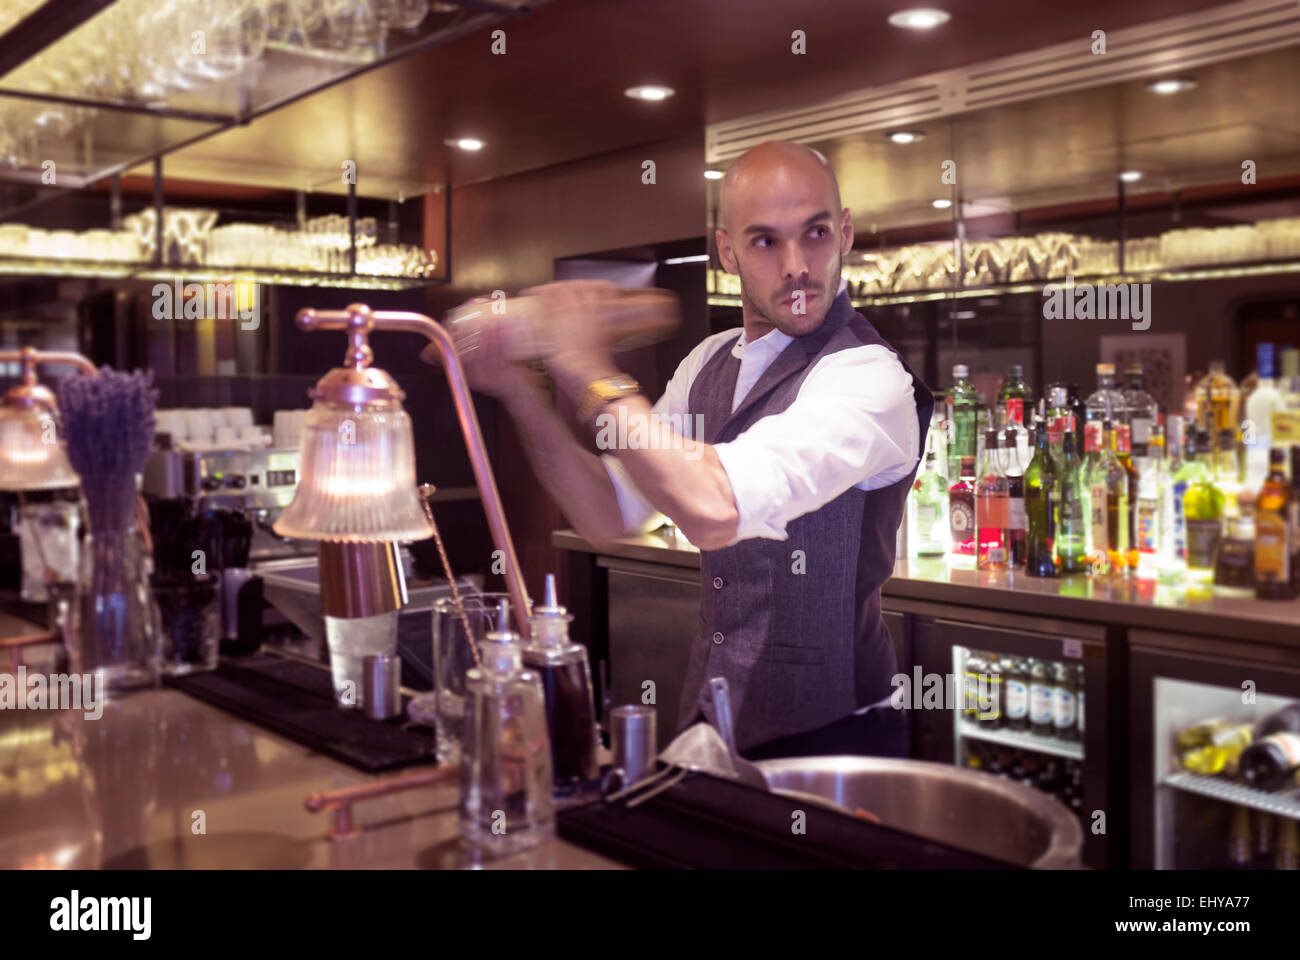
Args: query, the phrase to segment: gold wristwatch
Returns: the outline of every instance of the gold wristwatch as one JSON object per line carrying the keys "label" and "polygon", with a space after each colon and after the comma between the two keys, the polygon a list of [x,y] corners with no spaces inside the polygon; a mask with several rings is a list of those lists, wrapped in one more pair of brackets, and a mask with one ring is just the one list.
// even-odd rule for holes
{"label": "gold wristwatch", "polygon": [[615,400],[640,393],[640,385],[631,377],[624,374],[618,374],[591,381],[577,407],[576,416],[579,421],[586,424],[591,424],[601,409]]}

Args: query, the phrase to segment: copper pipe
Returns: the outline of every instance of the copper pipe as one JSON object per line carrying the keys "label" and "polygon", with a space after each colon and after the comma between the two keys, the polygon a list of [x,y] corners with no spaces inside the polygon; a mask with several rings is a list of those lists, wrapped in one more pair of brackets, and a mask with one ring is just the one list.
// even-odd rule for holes
{"label": "copper pipe", "polygon": [[345,310],[319,310],[308,308],[299,311],[296,318],[297,326],[304,331],[323,330],[349,331],[354,337],[358,331],[367,329],[398,330],[422,334],[436,346],[441,356],[478,487],[482,496],[484,509],[495,547],[504,554],[505,578],[521,636],[526,641],[530,639],[531,606],[504,513],[502,504],[466,380],[451,337],[441,325],[425,315],[403,311],[372,311],[363,304],[354,304]]}
{"label": "copper pipe", "polygon": [[327,836],[331,839],[353,836],[361,832],[355,823],[352,810],[353,804],[365,800],[388,795],[404,790],[433,784],[456,777],[460,771],[457,764],[433,768],[399,776],[375,779],[361,784],[320,793],[310,794],[304,801],[305,808],[313,813],[332,808],[334,814]]}
{"label": "copper pipe", "polygon": [[0,362],[6,363],[23,362],[25,355],[30,356],[35,364],[49,365],[54,364],[65,364],[77,367],[80,372],[89,376],[97,376],[98,370],[86,357],[76,352],[60,351],[42,351],[27,347],[19,350],[8,349],[0,351]]}

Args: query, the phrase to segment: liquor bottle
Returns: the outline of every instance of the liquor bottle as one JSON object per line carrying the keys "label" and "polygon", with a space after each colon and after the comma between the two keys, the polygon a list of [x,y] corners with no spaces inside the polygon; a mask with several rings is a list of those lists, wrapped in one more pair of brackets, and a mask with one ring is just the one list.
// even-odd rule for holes
{"label": "liquor bottle", "polygon": [[1253,743],[1242,752],[1239,763],[1241,778],[1250,786],[1258,790],[1271,791],[1280,789],[1293,777],[1300,766],[1300,732],[1278,731],[1255,739]]}
{"label": "liquor bottle", "polygon": [[1277,870],[1293,870],[1300,869],[1300,826],[1295,819],[1287,817],[1281,819],[1278,832],[1275,866]]}
{"label": "liquor bottle", "polygon": [[1184,458],[1183,426],[1185,422],[1181,416],[1172,415],[1167,418],[1166,447],[1168,458],[1166,473],[1168,480],[1162,489],[1160,527],[1160,578],[1162,582],[1171,583],[1181,582],[1186,577],[1186,533],[1183,501],[1193,470],[1189,465],[1191,458]]}
{"label": "liquor bottle", "polygon": [[1255,586],[1255,525],[1253,515],[1232,515],[1226,512],[1230,499],[1225,494],[1225,514],[1222,534],[1215,559],[1214,584],[1246,591],[1253,591]]}
{"label": "liquor bottle", "polygon": [[962,457],[975,458],[977,451],[976,421],[978,409],[981,405],[978,393],[968,378],[969,372],[966,364],[958,364],[953,367],[954,382],[946,396],[948,428],[948,451],[949,477],[960,476],[959,471]]}
{"label": "liquor bottle", "polygon": [[953,558],[959,561],[968,561],[973,565],[976,549],[975,476],[974,457],[964,456],[959,460],[958,480],[949,487],[949,512],[951,536],[951,551]]}
{"label": "liquor bottle", "polygon": [[1130,455],[1130,424],[1118,424],[1115,428],[1113,444],[1116,459],[1125,472],[1126,478],[1126,501],[1118,522],[1127,528],[1125,536],[1127,543],[1123,554],[1125,568],[1131,573],[1136,573],[1139,563],[1140,553],[1137,532],[1137,508],[1141,479]]}
{"label": "liquor bottle", "polygon": [[1186,556],[1189,580],[1207,584],[1213,577],[1216,557],[1223,531],[1224,509],[1224,496],[1212,479],[1207,449],[1209,439],[1205,432],[1198,430],[1195,439],[1195,459],[1190,462],[1192,472],[1183,497],[1183,512],[1186,530]]}
{"label": "liquor bottle", "polygon": [[1291,494],[1288,526],[1290,533],[1291,551],[1291,569],[1293,589],[1300,596],[1300,445],[1295,445],[1290,448],[1291,474]]}
{"label": "liquor bottle", "polygon": [[909,504],[916,555],[920,557],[944,556],[949,551],[950,535],[948,485],[938,471],[938,459],[934,451],[926,453],[925,467],[914,482]]}
{"label": "liquor bottle", "polygon": [[1155,423],[1151,428],[1145,467],[1140,471],[1135,509],[1135,526],[1138,561],[1137,574],[1141,579],[1154,579],[1158,577],[1160,568],[1162,492],[1167,483],[1163,426]]}
{"label": "liquor bottle", "polygon": [[1075,417],[1075,412],[1069,401],[1068,388],[1060,384],[1051,386],[1047,399],[1048,405],[1045,416],[1048,429],[1050,449],[1059,466],[1064,432],[1069,431],[1073,434],[1082,427]]}
{"label": "liquor bottle", "polygon": [[1232,776],[1236,774],[1241,754],[1253,742],[1253,730],[1251,724],[1218,718],[1195,723],[1179,733],[1176,744],[1178,763],[1189,771],[1208,776],[1225,772]]}
{"label": "liquor bottle", "polygon": [[1053,546],[1058,572],[1062,574],[1078,574],[1088,571],[1088,557],[1091,550],[1090,535],[1091,509],[1086,478],[1075,452],[1074,435],[1070,430],[1063,433],[1060,507],[1058,511]]}
{"label": "liquor bottle", "polygon": [[1238,427],[1238,416],[1239,392],[1236,384],[1226,373],[1222,361],[1211,362],[1209,372],[1197,385],[1195,390],[1196,424],[1199,429],[1206,430],[1212,439],[1217,438],[1221,431],[1236,431]]}
{"label": "liquor bottle", "polygon": [[1143,366],[1139,363],[1134,363],[1127,368],[1127,387],[1123,392],[1124,402],[1127,410],[1132,433],[1131,441],[1133,458],[1141,469],[1147,456],[1151,430],[1157,423],[1159,417],[1158,406],[1153,396],[1145,388]]}
{"label": "liquor bottle", "polygon": [[999,449],[1002,459],[1001,465],[1006,477],[1008,488],[1008,524],[1010,563],[1015,566],[1023,566],[1026,560],[1027,523],[1024,475],[1016,430],[1013,426],[1008,425],[1003,432]]}
{"label": "liquor bottle", "polygon": [[1274,410],[1271,420],[1270,441],[1273,446],[1289,447],[1300,444],[1300,350],[1289,346],[1282,351],[1281,360],[1282,373],[1279,384],[1279,389],[1282,395],[1282,406]]}
{"label": "liquor bottle", "polygon": [[984,684],[982,688],[984,695],[979,704],[980,709],[979,718],[980,726],[998,730],[1004,726],[1003,689],[1004,680],[1003,675],[1002,658],[994,653],[989,653],[984,660]]}
{"label": "liquor bottle", "polygon": [[1220,431],[1215,439],[1215,452],[1212,464],[1212,474],[1216,482],[1228,497],[1231,504],[1231,512],[1236,513],[1237,495],[1241,488],[1240,480],[1241,460],[1239,456],[1239,430],[1236,427]]}
{"label": "liquor bottle", "polygon": [[1050,668],[1046,661],[1031,659],[1029,665],[1029,710],[1030,728],[1032,732],[1042,735],[1051,736],[1054,730],[1053,700]]}
{"label": "liquor bottle", "polygon": [[1252,839],[1250,827],[1249,807],[1234,804],[1230,822],[1230,834],[1228,848],[1229,869],[1248,869],[1252,859]]}
{"label": "liquor bottle", "polygon": [[1291,526],[1293,508],[1290,489],[1283,468],[1286,453],[1278,447],[1270,452],[1270,469],[1256,500],[1254,569],[1255,589],[1257,598],[1272,600],[1293,600],[1296,595],[1291,564],[1295,548]]}
{"label": "liquor bottle", "polygon": [[999,426],[1004,428],[1007,423],[1014,421],[1023,425],[1026,421],[1026,408],[1032,404],[1034,394],[1023,378],[1023,367],[1019,364],[1011,364],[1000,385],[998,394],[999,414]]}
{"label": "liquor bottle", "polygon": [[1245,446],[1245,487],[1251,491],[1259,490],[1270,470],[1271,432],[1274,412],[1283,407],[1283,396],[1274,378],[1274,346],[1270,343],[1257,344],[1256,372],[1259,378],[1256,387],[1244,401],[1243,442]]}
{"label": "liquor bottle", "polygon": [[1098,387],[1085,401],[1086,422],[1090,423],[1110,419],[1113,424],[1130,423],[1125,395],[1117,387],[1114,364],[1100,362],[1096,367]]}
{"label": "liquor bottle", "polygon": [[1029,695],[1027,666],[1023,658],[1009,658],[1004,660],[1002,669],[1004,698],[1003,711],[1005,726],[1010,729],[1023,731],[1029,727]]}
{"label": "liquor bottle", "polygon": [[1054,736],[1072,741],[1077,735],[1077,700],[1075,686],[1075,671],[1064,663],[1054,663],[1051,676],[1053,729]]}
{"label": "liquor bottle", "polygon": [[991,429],[986,432],[984,457],[977,472],[976,499],[977,568],[981,570],[998,571],[1007,569],[1009,565],[1009,501],[1007,476],[1000,471],[997,454],[998,446],[996,430]]}
{"label": "liquor bottle", "polygon": [[1079,385],[1070,382],[1067,386],[1068,394],[1068,402],[1074,413],[1074,422],[1076,426],[1075,439],[1077,455],[1082,456],[1084,451],[1084,441],[1083,426],[1087,421],[1085,403]]}
{"label": "liquor bottle", "polygon": [[985,663],[981,653],[972,649],[967,651],[963,664],[964,695],[963,700],[963,716],[965,720],[974,723],[978,723],[980,710],[979,697],[981,676],[984,672]]}
{"label": "liquor bottle", "polygon": [[1035,426],[1035,453],[1023,478],[1025,510],[1027,524],[1026,547],[1026,573],[1038,577],[1054,577],[1056,573],[1053,546],[1055,535],[1056,513],[1061,495],[1061,480],[1055,459],[1050,451],[1047,421],[1039,419]]}
{"label": "liquor bottle", "polygon": [[1094,453],[1093,466],[1088,478],[1090,494],[1092,541],[1091,561],[1094,574],[1122,574],[1127,566],[1129,528],[1131,523],[1128,494],[1129,475],[1119,461],[1115,451],[1114,429],[1110,420],[1103,420],[1099,448]]}

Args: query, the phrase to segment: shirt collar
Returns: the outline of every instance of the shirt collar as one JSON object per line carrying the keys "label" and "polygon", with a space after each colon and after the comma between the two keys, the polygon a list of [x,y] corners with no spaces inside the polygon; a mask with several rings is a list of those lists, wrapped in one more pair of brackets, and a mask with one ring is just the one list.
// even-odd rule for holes
{"label": "shirt collar", "polygon": [[794,339],[774,327],[767,333],[753,342],[747,341],[747,333],[742,329],[741,335],[732,349],[733,356],[740,358],[750,349],[780,353],[788,344],[792,343]]}

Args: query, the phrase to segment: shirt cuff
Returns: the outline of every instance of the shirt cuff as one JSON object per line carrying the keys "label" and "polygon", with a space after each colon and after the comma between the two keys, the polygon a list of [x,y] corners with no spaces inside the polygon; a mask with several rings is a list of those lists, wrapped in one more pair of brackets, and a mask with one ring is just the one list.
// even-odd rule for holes
{"label": "shirt cuff", "polygon": [[726,473],[731,487],[738,518],[736,536],[730,541],[729,546],[739,541],[757,537],[782,541],[789,539],[784,525],[774,525],[764,513],[764,506],[780,500],[771,488],[771,478],[764,482],[762,470],[756,469],[754,464],[745,464],[743,451],[725,442],[713,445],[713,449]]}
{"label": "shirt cuff", "polygon": [[664,518],[655,508],[646,501],[625,469],[614,456],[606,454],[601,459],[614,490],[625,532],[643,533],[662,524]]}

